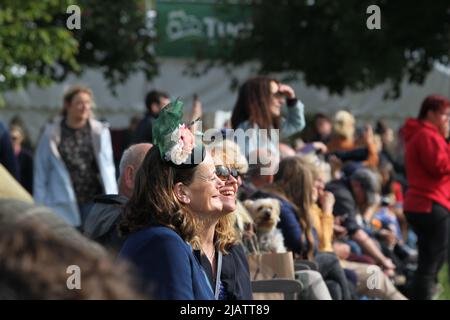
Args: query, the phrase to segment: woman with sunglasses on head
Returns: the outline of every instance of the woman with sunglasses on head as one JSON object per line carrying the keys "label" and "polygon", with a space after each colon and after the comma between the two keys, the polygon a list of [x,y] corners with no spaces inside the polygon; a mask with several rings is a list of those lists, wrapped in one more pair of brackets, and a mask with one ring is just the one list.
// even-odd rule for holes
{"label": "woman with sunglasses on head", "polygon": [[219,190],[225,183],[215,175],[215,166],[210,154],[205,149],[201,142],[195,143],[195,138],[187,126],[180,124],[182,117],[182,102],[176,101],[163,109],[153,124],[153,142],[155,147],[149,151],[136,175],[134,191],[125,209],[120,229],[123,234],[128,236],[118,256],[129,260],[136,268],[141,278],[144,291],[154,299],[177,300],[203,300],[214,299],[213,289],[209,283],[205,272],[194,255],[190,243],[199,244],[200,227],[208,221],[208,217],[222,216],[223,206]]}
{"label": "woman with sunglasses on head", "polygon": [[252,295],[249,268],[243,248],[239,242],[235,229],[235,218],[234,214],[237,209],[237,201],[236,196],[238,187],[241,183],[239,172],[245,172],[248,167],[246,159],[240,152],[237,145],[228,140],[208,145],[208,150],[211,154],[215,164],[216,175],[223,181],[223,185],[219,188],[220,196],[223,206],[222,212],[206,216],[198,215],[200,223],[199,238],[191,241],[195,254],[205,270],[211,285],[214,289],[216,298],[220,300],[252,300]]}
{"label": "woman with sunglasses on head", "polygon": [[[281,83],[274,79],[264,76],[259,76],[246,81],[240,88],[237,100],[232,113],[231,122],[233,129],[241,129],[245,131],[249,137],[249,142],[245,146],[240,146],[248,160],[250,154],[253,150],[265,148],[269,150],[275,154],[279,154],[278,143],[270,129],[279,129],[279,139],[281,140],[289,137],[298,132],[302,131],[305,126],[304,109],[304,105],[296,96],[295,92],[290,86]],[[282,105],[287,105],[287,114],[282,118]],[[267,135],[258,131],[261,129],[267,129]],[[253,128],[254,130],[246,131]]]}

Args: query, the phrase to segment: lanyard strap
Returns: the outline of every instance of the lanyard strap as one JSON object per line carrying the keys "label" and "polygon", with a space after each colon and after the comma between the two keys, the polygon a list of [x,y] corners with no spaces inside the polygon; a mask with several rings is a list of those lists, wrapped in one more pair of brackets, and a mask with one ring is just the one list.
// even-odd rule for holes
{"label": "lanyard strap", "polygon": [[218,300],[220,292],[220,286],[221,282],[220,280],[221,276],[222,262],[222,254],[220,250],[218,252],[217,271],[216,278],[215,295],[215,299]]}

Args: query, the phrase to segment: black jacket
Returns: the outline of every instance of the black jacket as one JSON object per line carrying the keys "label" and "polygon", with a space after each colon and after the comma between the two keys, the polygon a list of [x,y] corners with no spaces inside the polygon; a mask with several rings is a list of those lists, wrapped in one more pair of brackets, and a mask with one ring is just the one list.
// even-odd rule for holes
{"label": "black jacket", "polygon": [[14,178],[18,179],[18,175],[17,164],[15,158],[13,149],[9,133],[6,127],[0,121],[0,162],[9,172]]}
{"label": "black jacket", "polygon": [[116,252],[119,251],[125,239],[119,236],[118,229],[118,225],[120,221],[124,205],[128,202],[128,198],[120,195],[103,195],[95,197],[93,207],[89,212],[84,224],[83,228],[85,236],[101,244],[109,250]]}
{"label": "black jacket", "polygon": [[31,151],[22,148],[16,159],[18,165],[17,167],[18,171],[19,181],[24,188],[31,194],[33,193],[33,156]]}
{"label": "black jacket", "polygon": [[152,129],[153,121],[157,118],[148,112],[142,120],[141,120],[136,129],[131,140],[132,144],[143,143],[152,143]]}
{"label": "black jacket", "polygon": [[[221,280],[224,286],[228,300],[253,300],[250,277],[250,273],[247,259],[241,244],[235,244],[228,250],[228,254],[223,255],[222,264]],[[200,262],[207,275],[212,288],[214,291],[216,279],[212,275],[212,269],[208,259],[198,250],[194,250],[194,254]]]}
{"label": "black jacket", "polygon": [[356,205],[351,189],[350,183],[348,179],[341,179],[339,180],[334,180],[330,182],[326,185],[326,190],[331,192],[335,198],[335,202],[333,210],[333,215],[337,217],[341,217],[342,221],[342,225],[346,228],[349,235],[352,236],[355,232],[361,229],[356,220]]}

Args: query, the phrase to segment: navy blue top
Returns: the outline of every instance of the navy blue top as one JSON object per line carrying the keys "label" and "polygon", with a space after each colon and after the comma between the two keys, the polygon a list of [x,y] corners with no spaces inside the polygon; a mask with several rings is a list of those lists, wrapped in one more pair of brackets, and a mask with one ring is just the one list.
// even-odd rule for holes
{"label": "navy blue top", "polygon": [[128,236],[128,237],[119,253],[119,257],[126,259],[136,266],[137,270],[141,277],[145,292],[149,294],[152,299],[173,300],[210,300],[214,299],[214,295],[205,273],[196,258],[194,257],[191,246],[187,243],[174,231],[166,227],[160,226],[153,226],[136,232]]}
{"label": "navy blue top", "polygon": [[151,114],[148,111],[140,122],[137,127],[133,133],[132,138],[132,144],[143,143],[152,143],[152,131],[153,123],[156,118]]}
{"label": "navy blue top", "polygon": [[[248,261],[241,244],[239,243],[231,246],[228,250],[228,254],[224,254],[222,258],[222,265],[220,278],[221,282],[219,300],[253,300]],[[216,280],[213,276],[213,273],[211,265],[207,257],[198,250],[194,250],[194,254],[199,260],[207,275],[212,288],[215,288],[216,284]]]}

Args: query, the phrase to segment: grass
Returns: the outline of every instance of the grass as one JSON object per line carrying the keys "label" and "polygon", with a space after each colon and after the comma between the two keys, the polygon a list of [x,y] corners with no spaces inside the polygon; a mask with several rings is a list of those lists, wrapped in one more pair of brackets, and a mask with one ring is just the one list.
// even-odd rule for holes
{"label": "grass", "polygon": [[442,286],[443,290],[443,291],[438,298],[438,300],[450,300],[450,282],[448,276],[448,265],[445,265],[442,269],[439,275],[439,281]]}

